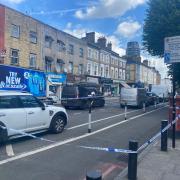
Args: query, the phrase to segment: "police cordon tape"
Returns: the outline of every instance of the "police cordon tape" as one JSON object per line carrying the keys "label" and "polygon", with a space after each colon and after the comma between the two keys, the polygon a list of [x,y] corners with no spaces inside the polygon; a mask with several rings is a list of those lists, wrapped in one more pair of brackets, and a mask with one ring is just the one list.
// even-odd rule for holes
{"label": "police cordon tape", "polygon": [[45,138],[43,138],[39,137],[34,135],[30,133],[27,133],[23,131],[10,128],[5,127],[1,125],[0,124],[0,128],[11,131],[16,132],[16,133],[21,135],[30,137],[34,139],[37,139],[48,142],[54,143],[56,142]]}
{"label": "police cordon tape", "polygon": [[165,132],[167,130],[180,119],[180,113],[176,118],[175,120],[170,123],[163,129],[154,136],[149,140],[143,144],[143,145],[139,147],[137,151],[128,150],[124,149],[121,149],[109,147],[110,148],[106,147],[108,148],[104,147],[97,147],[83,146],[79,146],[86,149],[98,150],[101,151],[112,152],[123,153],[127,154],[134,153],[138,153],[144,149],[152,143],[160,136],[161,136],[161,133]]}

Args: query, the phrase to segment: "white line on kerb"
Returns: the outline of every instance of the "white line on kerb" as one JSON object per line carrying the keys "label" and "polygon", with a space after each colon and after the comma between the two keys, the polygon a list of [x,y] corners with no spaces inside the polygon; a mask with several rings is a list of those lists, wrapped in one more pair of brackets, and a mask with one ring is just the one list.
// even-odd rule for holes
{"label": "white line on kerb", "polygon": [[5,160],[0,161],[0,165],[5,164],[9,162],[11,162],[22,158],[30,156],[34,154],[48,150],[62,145],[66,144],[82,139],[93,135],[109,129],[125,123],[137,118],[151,113],[157,111],[166,107],[166,106],[147,112],[140,115],[138,115],[134,117],[132,117],[127,120],[122,121],[111,125],[98,130],[91,133],[86,134],[76,137],[71,138],[60,142],[54,143],[45,147],[40,148],[38,149],[23,153],[13,157],[5,159]]}
{"label": "white line on kerb", "polygon": [[14,156],[14,152],[11,144],[7,144],[6,147],[6,152],[8,156]]}

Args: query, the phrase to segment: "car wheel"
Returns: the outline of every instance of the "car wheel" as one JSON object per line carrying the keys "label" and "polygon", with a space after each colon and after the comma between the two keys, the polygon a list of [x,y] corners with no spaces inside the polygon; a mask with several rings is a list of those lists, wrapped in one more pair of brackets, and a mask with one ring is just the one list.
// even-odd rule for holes
{"label": "car wheel", "polygon": [[57,116],[55,116],[52,121],[51,123],[50,130],[54,133],[56,134],[59,133],[63,132],[65,125],[65,121],[64,117],[63,117],[59,115]]}
{"label": "car wheel", "polygon": [[0,144],[3,144],[8,140],[7,129],[3,129],[5,128],[2,128],[6,126],[4,124],[0,122]]}

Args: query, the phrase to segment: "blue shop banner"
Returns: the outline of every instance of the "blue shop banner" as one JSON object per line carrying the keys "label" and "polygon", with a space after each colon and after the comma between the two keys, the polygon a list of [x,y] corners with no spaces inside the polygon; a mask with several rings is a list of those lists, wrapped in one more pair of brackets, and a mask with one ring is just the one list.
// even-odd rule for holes
{"label": "blue shop banner", "polygon": [[53,83],[64,83],[66,80],[66,74],[59,74],[51,73],[47,73],[48,80]]}
{"label": "blue shop banner", "polygon": [[0,89],[3,90],[8,90],[25,91],[29,92],[36,96],[45,96],[46,94],[46,78],[45,73],[38,71],[20,68],[18,67],[14,67],[2,65],[0,65]]}

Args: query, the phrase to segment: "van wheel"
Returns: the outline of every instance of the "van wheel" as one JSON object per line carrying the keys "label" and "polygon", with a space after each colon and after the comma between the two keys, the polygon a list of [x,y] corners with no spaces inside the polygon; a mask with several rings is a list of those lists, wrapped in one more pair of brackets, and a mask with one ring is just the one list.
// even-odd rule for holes
{"label": "van wheel", "polygon": [[64,117],[63,117],[59,115],[53,118],[50,126],[50,130],[54,133],[57,134],[63,132],[65,125],[65,121]]}
{"label": "van wheel", "polygon": [[3,129],[5,128],[2,128],[6,126],[4,124],[0,122],[0,145],[5,143],[8,139],[7,129]]}

